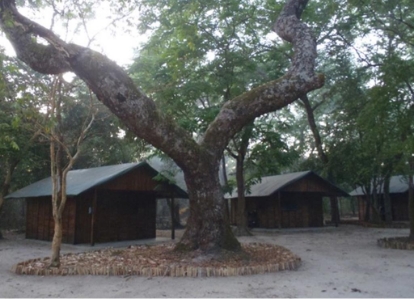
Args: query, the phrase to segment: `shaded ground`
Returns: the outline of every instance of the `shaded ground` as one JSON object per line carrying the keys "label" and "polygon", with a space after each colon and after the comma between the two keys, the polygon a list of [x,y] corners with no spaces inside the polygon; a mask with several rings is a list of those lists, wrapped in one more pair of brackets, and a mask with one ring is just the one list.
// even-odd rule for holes
{"label": "shaded ground", "polygon": [[[408,236],[408,229],[363,228],[351,225],[338,227],[328,227],[317,229],[297,229],[268,231],[264,230],[254,230],[254,236],[239,238],[243,242],[262,242],[284,246],[302,258],[302,266],[296,271],[287,271],[253,276],[190,278],[115,276],[74,276],[56,277],[20,276],[12,273],[9,269],[18,262],[33,258],[49,256],[50,244],[45,242],[21,239],[0,241],[0,297],[414,297],[414,251],[384,249],[376,246],[377,238]],[[90,246],[81,246],[63,245],[63,253],[89,251]],[[158,242],[168,241],[166,238],[159,238]]]}

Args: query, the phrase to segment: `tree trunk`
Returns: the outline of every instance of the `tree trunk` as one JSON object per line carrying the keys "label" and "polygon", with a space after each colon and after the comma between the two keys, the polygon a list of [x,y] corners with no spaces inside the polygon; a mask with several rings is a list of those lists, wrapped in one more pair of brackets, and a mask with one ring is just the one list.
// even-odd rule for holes
{"label": "tree trunk", "polygon": [[364,219],[367,222],[369,222],[371,217],[371,213],[370,212],[371,208],[370,199],[369,200],[370,195],[368,193],[367,198],[365,201],[366,201],[366,205]]}
{"label": "tree trunk", "polygon": [[218,167],[219,163],[218,161],[213,165],[208,165],[206,160],[203,165],[199,165],[198,170],[194,172],[183,171],[188,189],[190,214],[187,223],[186,230],[182,238],[176,247],[176,250],[191,250],[200,249],[204,251],[215,251],[222,249],[236,251],[240,249],[240,244],[232,232],[230,227],[228,218],[225,215],[225,210],[222,190],[219,182]]}
{"label": "tree trunk", "polygon": [[414,187],[413,176],[411,173],[409,176],[409,190],[408,194],[409,208],[410,230],[409,236],[409,240],[414,241]]}
{"label": "tree trunk", "polygon": [[388,224],[391,224],[392,222],[392,217],[391,200],[389,192],[390,182],[391,177],[388,173],[384,179],[384,183],[383,190],[384,190],[383,195],[384,205],[383,210],[385,218],[385,222]]}
{"label": "tree trunk", "polygon": [[[333,177],[332,173],[329,169],[329,161],[328,157],[325,152],[322,145],[322,141],[314,116],[314,110],[311,106],[308,96],[306,94],[302,96],[301,95],[300,99],[304,105],[309,125],[313,135],[315,143],[315,146],[317,150],[318,156],[324,166],[328,171],[328,180],[333,182]],[[336,197],[330,197],[331,217],[331,222],[335,224],[336,228],[339,225],[340,219],[338,201]]]}
{"label": "tree trunk", "polygon": [[180,218],[179,209],[179,203],[175,202],[175,199],[172,207],[172,199],[174,199],[172,196],[170,199],[166,198],[166,202],[168,207],[169,207],[171,218],[173,219],[175,228],[180,228],[182,227]]}
{"label": "tree trunk", "polygon": [[236,160],[236,170],[237,190],[238,196],[237,201],[237,215],[236,213],[237,221],[237,227],[235,233],[236,236],[248,236],[252,235],[248,228],[248,222],[246,208],[245,190],[244,169],[244,156],[239,154]]}
{"label": "tree trunk", "polygon": [[356,216],[356,207],[357,199],[354,197],[353,197],[349,200],[351,200],[351,205],[352,215],[353,217]]}
{"label": "tree trunk", "polygon": [[60,252],[62,240],[62,219],[61,215],[54,215],[54,232],[52,244],[52,255],[51,260],[50,267],[60,267]]}
{"label": "tree trunk", "polygon": [[[222,171],[224,183],[224,184],[227,188],[228,186],[227,168],[226,165],[225,157],[224,154],[221,160],[222,164]],[[225,209],[225,213],[227,218],[230,219],[230,212],[228,200],[225,197],[224,199]]]}
{"label": "tree trunk", "polygon": [[339,209],[338,205],[338,201],[337,197],[333,196],[330,197],[331,213],[331,222],[337,227],[338,227],[340,220]]}
{"label": "tree trunk", "polygon": [[[20,160],[14,160],[12,159],[11,161],[9,160],[6,161],[7,167],[2,187],[0,191],[0,217],[1,217],[3,209],[5,198],[4,200],[5,197],[9,192],[11,182],[13,174]],[[4,238],[3,237],[0,227],[0,239]]]}
{"label": "tree trunk", "polygon": [[172,196],[170,200],[170,206],[171,224],[171,239],[174,240],[175,238],[175,217],[174,212],[175,206],[174,197]]}

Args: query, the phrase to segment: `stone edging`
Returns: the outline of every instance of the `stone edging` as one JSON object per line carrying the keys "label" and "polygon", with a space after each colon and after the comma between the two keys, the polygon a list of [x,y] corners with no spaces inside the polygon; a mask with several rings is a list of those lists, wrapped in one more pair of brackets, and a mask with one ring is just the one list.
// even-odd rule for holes
{"label": "stone edging", "polygon": [[20,275],[37,275],[42,276],[59,275],[63,276],[72,275],[125,275],[150,276],[148,277],[157,276],[186,277],[208,277],[219,276],[224,277],[229,276],[248,275],[269,273],[287,270],[297,270],[301,264],[301,260],[298,256],[293,259],[288,261],[260,266],[232,267],[222,267],[218,268],[210,267],[185,267],[180,266],[164,267],[125,267],[121,266],[115,267],[81,267],[77,266],[60,268],[38,269],[29,266],[31,263],[44,260],[42,258],[34,259],[19,263],[12,268],[13,272]]}
{"label": "stone edging", "polygon": [[414,243],[408,243],[407,241],[408,237],[395,237],[393,238],[386,238],[378,239],[377,242],[378,246],[385,248],[395,249],[408,250],[414,250]]}

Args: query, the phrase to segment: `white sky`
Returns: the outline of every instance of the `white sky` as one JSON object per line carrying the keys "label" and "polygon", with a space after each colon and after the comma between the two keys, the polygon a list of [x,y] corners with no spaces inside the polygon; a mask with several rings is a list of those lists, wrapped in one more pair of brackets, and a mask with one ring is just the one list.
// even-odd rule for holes
{"label": "white sky", "polygon": [[[125,66],[132,63],[134,56],[134,49],[138,47],[142,42],[146,40],[146,36],[139,36],[136,32],[128,33],[124,33],[121,26],[106,28],[110,22],[109,18],[110,16],[108,4],[101,3],[100,11],[96,12],[96,19],[92,20],[88,20],[86,26],[90,37],[97,36],[89,47],[103,54],[120,65]],[[71,24],[67,33],[64,27],[60,23],[56,22],[53,31],[59,35],[63,39],[68,42],[72,42],[82,46],[87,46],[89,41],[85,30],[81,26],[75,34],[75,23]],[[50,28],[52,17],[52,12],[44,8],[40,13],[25,9],[18,10],[24,15],[47,28]],[[5,38],[4,34],[0,34],[0,45],[6,49],[6,55],[15,56],[15,53],[9,41]]]}

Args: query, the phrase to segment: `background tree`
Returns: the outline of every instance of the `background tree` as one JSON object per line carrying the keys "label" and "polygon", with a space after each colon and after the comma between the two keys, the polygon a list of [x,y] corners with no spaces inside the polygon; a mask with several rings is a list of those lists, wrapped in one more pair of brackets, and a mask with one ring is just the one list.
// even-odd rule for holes
{"label": "background tree", "polygon": [[0,197],[0,216],[9,212],[3,210],[4,202],[4,198],[9,192],[11,188],[22,187],[28,182],[41,177],[43,173],[42,169],[45,165],[42,160],[42,155],[44,151],[41,145],[36,144],[40,131],[32,129],[35,122],[42,121],[45,117],[38,111],[42,105],[38,98],[44,95],[44,84],[35,73],[21,65],[22,71],[16,67],[17,62],[0,52],[0,66],[2,70],[0,77],[0,171],[1,178]]}

